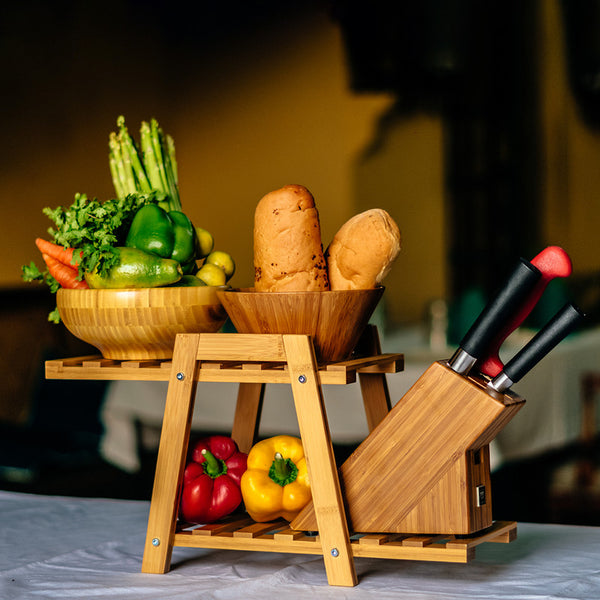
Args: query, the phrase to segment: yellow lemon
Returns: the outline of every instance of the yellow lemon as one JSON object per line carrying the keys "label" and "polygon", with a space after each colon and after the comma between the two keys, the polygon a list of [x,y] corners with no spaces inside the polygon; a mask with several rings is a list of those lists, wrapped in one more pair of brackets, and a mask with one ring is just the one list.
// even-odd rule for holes
{"label": "yellow lemon", "polygon": [[201,266],[195,276],[205,283],[209,286],[220,286],[225,285],[227,280],[224,271],[219,267],[213,264],[207,263]]}
{"label": "yellow lemon", "polygon": [[210,253],[206,258],[206,264],[212,264],[217,266],[221,268],[224,272],[226,276],[227,281],[232,277],[235,271],[235,263],[232,257],[226,252],[217,250]]}
{"label": "yellow lemon", "polygon": [[212,234],[206,230],[200,227],[195,227],[196,232],[198,241],[198,249],[199,257],[201,258],[205,257],[210,254],[214,246],[214,240]]}

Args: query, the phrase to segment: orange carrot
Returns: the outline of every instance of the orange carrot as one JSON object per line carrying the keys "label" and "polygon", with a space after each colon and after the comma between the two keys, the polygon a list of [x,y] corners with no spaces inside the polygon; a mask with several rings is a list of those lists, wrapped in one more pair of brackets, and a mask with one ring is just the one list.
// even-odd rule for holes
{"label": "orange carrot", "polygon": [[37,247],[42,253],[50,256],[61,263],[72,268],[77,268],[72,262],[74,252],[74,248],[69,248],[65,249],[64,247],[40,238],[36,238],[35,242]]}
{"label": "orange carrot", "polygon": [[42,253],[42,256],[52,277],[64,288],[71,289],[87,289],[89,286],[85,280],[78,280],[78,269],[72,266],[67,265],[45,253]]}

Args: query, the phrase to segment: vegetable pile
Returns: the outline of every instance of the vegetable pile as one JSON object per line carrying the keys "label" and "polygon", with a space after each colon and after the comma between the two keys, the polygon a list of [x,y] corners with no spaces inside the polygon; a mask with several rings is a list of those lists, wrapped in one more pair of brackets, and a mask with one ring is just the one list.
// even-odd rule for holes
{"label": "vegetable pile", "polygon": [[292,521],[311,500],[312,496],[302,442],[299,438],[288,435],[279,435],[259,441],[252,447],[247,455],[239,450],[235,441],[227,436],[213,435],[199,440],[192,445],[183,478],[179,511],[180,518],[187,523],[195,524],[216,522],[231,514],[243,504],[246,511],[255,522],[266,522],[281,518]]}
{"label": "vegetable pile", "polygon": [[[118,131],[109,134],[109,165],[116,197],[102,202],[77,192],[70,207],[44,208],[43,212],[55,225],[47,230],[52,240],[36,239],[36,245],[41,253],[46,267],[40,270],[34,261],[22,267],[23,280],[45,283],[53,294],[61,287],[71,289],[156,287],[170,285],[225,285],[234,274],[235,264],[228,252],[213,250],[214,241],[210,232],[194,225],[183,211],[179,191],[175,144],[171,137],[164,134],[156,119],[141,124],[139,148],[128,130],[121,115],[117,120]],[[49,321],[60,322],[56,308],[49,316]]]}

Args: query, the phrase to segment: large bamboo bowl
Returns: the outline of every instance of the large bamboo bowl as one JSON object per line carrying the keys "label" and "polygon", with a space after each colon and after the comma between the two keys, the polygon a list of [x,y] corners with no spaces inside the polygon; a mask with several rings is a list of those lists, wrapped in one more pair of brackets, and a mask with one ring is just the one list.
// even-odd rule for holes
{"label": "large bamboo bowl", "polygon": [[317,359],[320,363],[340,361],[349,358],[385,290],[382,286],[374,289],[341,291],[273,292],[257,292],[252,288],[219,291],[218,295],[238,332],[243,333],[282,334],[302,334],[311,335]]}
{"label": "large bamboo bowl", "polygon": [[73,335],[96,347],[105,358],[121,360],[162,359],[172,358],[176,333],[218,332],[228,316],[217,296],[218,287],[204,286],[190,287],[169,287],[134,289],[59,289],[57,293],[57,305],[62,322]]}

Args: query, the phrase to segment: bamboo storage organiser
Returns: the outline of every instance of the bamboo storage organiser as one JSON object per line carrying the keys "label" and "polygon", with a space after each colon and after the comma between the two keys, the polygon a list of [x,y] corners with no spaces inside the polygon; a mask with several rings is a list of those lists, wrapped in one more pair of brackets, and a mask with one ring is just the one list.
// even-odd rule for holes
{"label": "bamboo storage organiser", "polygon": [[[329,585],[354,586],[357,582],[353,557],[365,557],[466,563],[474,557],[476,546],[484,542],[511,542],[516,536],[516,522],[491,522],[487,445],[524,401],[509,395],[491,399],[479,383],[451,374],[440,362],[433,365],[391,411],[386,375],[403,370],[403,354],[381,354],[376,329],[370,325],[364,334],[370,352],[364,357],[318,366],[310,336],[266,334],[178,334],[172,360],[122,361],[90,357],[46,361],[46,377],[53,379],[142,380],[169,381],[142,565],[144,573],[166,573],[170,567],[173,546],[279,552],[323,555]],[[249,518],[233,517],[215,525],[195,526],[178,522],[179,493],[185,465],[197,382],[240,382],[231,435],[243,451],[249,451],[257,434],[266,383],[291,383],[300,434],[309,465],[313,502],[294,522],[253,523]],[[358,377],[370,434],[338,472],[336,467],[323,399],[321,385],[354,383]],[[365,473],[363,462],[381,454],[394,462],[394,468],[382,477],[380,471]],[[412,438],[414,465],[405,462],[395,450],[405,427]],[[396,517],[409,529],[399,532],[397,523],[386,523],[378,504],[385,507],[400,504]],[[483,485],[487,496],[477,517],[475,492]],[[469,406],[463,411],[455,411],[455,397]],[[456,412],[466,417],[463,425],[457,419]],[[479,410],[472,410],[480,400],[485,406]],[[419,406],[423,394],[430,400]],[[434,409],[434,423],[427,415]],[[458,535],[465,527],[469,536]],[[298,529],[303,522],[311,527]],[[456,524],[455,511],[461,516]]]}

